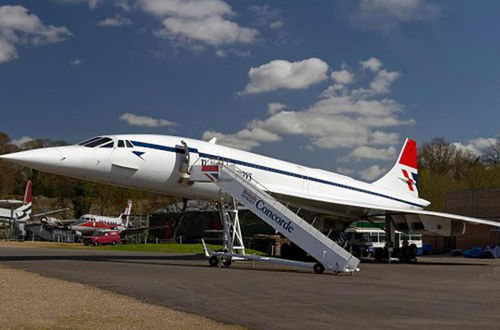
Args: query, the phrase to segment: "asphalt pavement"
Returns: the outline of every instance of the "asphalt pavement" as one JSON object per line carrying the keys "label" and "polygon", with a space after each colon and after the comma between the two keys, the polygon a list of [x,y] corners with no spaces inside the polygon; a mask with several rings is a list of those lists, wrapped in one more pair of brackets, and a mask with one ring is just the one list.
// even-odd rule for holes
{"label": "asphalt pavement", "polygon": [[361,271],[352,276],[324,274],[318,275],[302,270],[296,270],[268,264],[236,263],[229,268],[210,268],[205,258],[199,255],[57,249],[0,247],[0,263],[50,277],[83,283],[179,310],[194,313],[224,322],[244,325],[252,328],[269,329],[343,329],[374,328],[397,329],[417,328],[456,329],[498,329],[500,325],[500,260],[489,260],[454,258],[421,258],[420,264],[378,264],[364,263],[360,265]]}

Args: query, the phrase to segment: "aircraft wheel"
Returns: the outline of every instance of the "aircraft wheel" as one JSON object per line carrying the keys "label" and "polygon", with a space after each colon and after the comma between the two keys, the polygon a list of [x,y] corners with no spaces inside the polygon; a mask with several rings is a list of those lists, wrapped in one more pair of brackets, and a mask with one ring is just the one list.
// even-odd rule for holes
{"label": "aircraft wheel", "polygon": [[222,262],[225,267],[230,267],[232,263],[232,259],[230,258],[226,258],[225,260],[224,258]]}
{"label": "aircraft wheel", "polygon": [[89,246],[89,243],[88,242],[84,242],[85,247],[86,246]]}
{"label": "aircraft wheel", "polygon": [[215,256],[211,256],[210,258],[209,256],[208,262],[211,267],[216,267],[218,265],[218,261],[219,262],[217,257]]}
{"label": "aircraft wheel", "polygon": [[314,272],[317,274],[322,274],[324,271],[324,266],[322,264],[318,263],[316,263],[313,268]]}
{"label": "aircraft wheel", "polygon": [[116,245],[116,241],[112,241],[112,244],[113,246]]}
{"label": "aircraft wheel", "polygon": [[98,246],[99,244],[98,240],[97,242],[96,240],[93,244],[94,246]]}

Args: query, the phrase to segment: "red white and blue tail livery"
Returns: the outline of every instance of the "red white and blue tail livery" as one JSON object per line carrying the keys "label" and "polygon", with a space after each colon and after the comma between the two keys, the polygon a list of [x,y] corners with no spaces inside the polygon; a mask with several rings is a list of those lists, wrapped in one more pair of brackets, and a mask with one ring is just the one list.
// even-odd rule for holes
{"label": "red white and blue tail livery", "polygon": [[405,143],[401,151],[397,161],[391,170],[384,176],[372,184],[376,186],[381,187],[414,197],[418,198],[418,170],[417,149],[417,145],[415,141],[411,139],[406,139]]}

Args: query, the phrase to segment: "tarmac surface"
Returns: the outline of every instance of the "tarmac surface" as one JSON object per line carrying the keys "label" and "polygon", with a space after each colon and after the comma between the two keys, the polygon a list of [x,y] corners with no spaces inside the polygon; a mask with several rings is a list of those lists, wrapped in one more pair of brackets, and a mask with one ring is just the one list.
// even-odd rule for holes
{"label": "tarmac surface", "polygon": [[500,324],[500,259],[492,260],[426,257],[420,259],[420,264],[380,264],[362,263],[360,272],[352,276],[318,275],[305,271],[299,271],[269,264],[257,263],[254,270],[251,263],[236,263],[229,268],[211,268],[203,256],[154,253],[95,251],[90,250],[0,247],[0,263],[46,276],[87,284],[178,310],[194,313],[227,323],[244,325],[252,328],[271,329],[350,329],[363,327],[393,329],[401,329],[411,327],[434,327],[438,329],[498,329]]}

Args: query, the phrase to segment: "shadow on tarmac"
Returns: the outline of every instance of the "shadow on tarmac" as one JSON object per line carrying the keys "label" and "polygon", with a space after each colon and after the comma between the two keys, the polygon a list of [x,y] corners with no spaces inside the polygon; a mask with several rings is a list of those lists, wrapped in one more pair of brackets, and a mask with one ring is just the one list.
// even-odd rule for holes
{"label": "shadow on tarmac", "polygon": [[[117,263],[141,265],[168,266],[198,268],[222,268],[236,270],[249,270],[265,272],[282,272],[287,273],[310,274],[315,275],[312,270],[288,268],[263,268],[243,267],[237,262],[229,267],[210,267],[204,254],[197,255],[176,255],[172,256],[130,255],[123,256],[117,255],[96,255],[86,256],[68,255],[64,256],[58,255],[34,255],[12,256],[0,256],[0,263],[19,262],[42,261],[67,261],[90,262]],[[184,261],[191,262],[195,261],[201,263],[181,263],[176,261]],[[326,271],[323,275],[336,275]]]}
{"label": "shadow on tarmac", "polygon": [[[196,268],[204,268],[209,267],[206,257],[202,254],[194,254],[192,255],[187,254],[183,255],[162,255],[158,256],[146,255],[28,255],[6,256],[0,256],[0,263],[6,263],[20,261],[72,261],[105,262],[144,265],[167,266],[187,267]],[[237,263],[229,267],[221,267],[230,269],[243,270],[266,271],[311,274],[309,270],[304,269],[284,268],[266,268],[240,267]],[[426,261],[417,263],[405,264],[416,267],[423,266],[490,266],[484,263],[460,262],[431,262]],[[378,264],[371,260],[363,260],[362,263],[369,264]],[[401,265],[404,263],[395,262],[387,265]],[[182,263],[182,261],[191,262],[200,262],[198,263]]]}
{"label": "shadow on tarmac", "polygon": [[486,263],[464,262],[441,261],[421,261],[410,263],[404,263],[397,261],[393,261],[389,264],[388,262],[375,262],[374,260],[370,259],[363,259],[362,258],[361,263],[368,264],[383,264],[390,265],[394,264],[398,265],[431,266],[488,266],[490,265]]}

